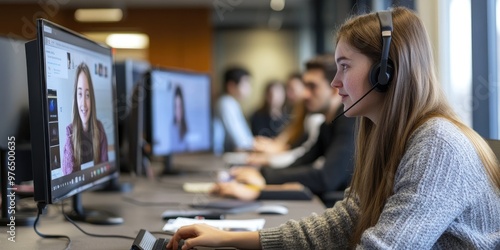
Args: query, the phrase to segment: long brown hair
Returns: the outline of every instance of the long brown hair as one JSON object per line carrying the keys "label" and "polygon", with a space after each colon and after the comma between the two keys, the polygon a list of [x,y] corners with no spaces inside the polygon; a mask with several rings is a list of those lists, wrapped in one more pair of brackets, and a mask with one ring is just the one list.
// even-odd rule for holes
{"label": "long brown hair", "polygon": [[[280,141],[288,145],[295,145],[300,142],[305,132],[304,123],[305,118],[307,113],[303,99],[303,97],[299,97],[301,98],[292,103],[291,108],[290,121],[288,125],[284,128],[283,132],[279,134],[276,140]],[[291,84],[293,80],[299,80],[301,85],[303,85],[303,81],[301,73],[294,73],[289,76],[287,81],[287,85]]]}
{"label": "long brown hair", "polygon": [[[398,7],[392,10],[393,24],[392,42],[390,49],[389,58],[394,62],[394,75],[381,107],[382,117],[377,125],[367,118],[363,117],[358,118],[355,160],[355,170],[351,185],[351,195],[358,195],[360,202],[360,215],[356,223],[351,239],[351,246],[355,246],[360,240],[362,233],[368,228],[376,224],[387,200],[393,193],[394,178],[399,164],[405,152],[408,140],[415,129],[431,118],[436,117],[442,117],[452,122],[467,136],[474,146],[485,168],[490,180],[496,187],[500,188],[500,169],[495,156],[485,141],[473,130],[462,123],[447,102],[436,78],[434,70],[434,62],[430,43],[423,23],[413,12],[405,8]],[[352,18],[339,28],[337,39],[337,44],[341,39],[371,59],[374,64],[381,58],[382,44],[379,21],[376,12]]]}
{"label": "long brown hair", "polygon": [[80,74],[85,74],[88,81],[89,87],[89,94],[91,103],[90,114],[89,126],[89,130],[92,136],[92,141],[93,159],[95,163],[99,163],[101,158],[100,141],[100,132],[96,115],[96,111],[95,94],[91,77],[89,68],[85,63],[81,63],[77,68],[75,81],[74,85],[73,106],[73,119],[72,123],[73,131],[71,138],[72,138],[74,163],[74,167],[82,165],[81,158],[82,150],[81,145],[83,126],[81,119],[80,119],[78,107],[77,98],[78,78]]}

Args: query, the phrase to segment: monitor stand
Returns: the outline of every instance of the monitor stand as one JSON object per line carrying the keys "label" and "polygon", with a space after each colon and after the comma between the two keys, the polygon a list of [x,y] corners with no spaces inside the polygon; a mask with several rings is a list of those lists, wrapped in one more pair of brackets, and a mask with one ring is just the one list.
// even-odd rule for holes
{"label": "monitor stand", "polygon": [[163,160],[164,160],[163,170],[161,174],[161,175],[165,176],[169,176],[185,174],[183,172],[173,168],[172,159],[172,155],[168,155],[166,156],[165,156]]}
{"label": "monitor stand", "polygon": [[114,225],[121,224],[124,222],[123,218],[117,216],[109,212],[105,211],[92,210],[88,209],[84,209],[82,204],[81,193],[79,193],[73,196],[73,210],[67,214],[69,218],[75,221],[79,221],[86,222],[91,224],[106,225]]}

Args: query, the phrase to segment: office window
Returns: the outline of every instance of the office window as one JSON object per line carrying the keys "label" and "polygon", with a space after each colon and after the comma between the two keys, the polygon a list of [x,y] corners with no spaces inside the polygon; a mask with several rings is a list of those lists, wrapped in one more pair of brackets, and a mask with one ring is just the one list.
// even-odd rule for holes
{"label": "office window", "polygon": [[458,114],[467,125],[472,126],[472,113],[474,106],[472,99],[472,62],[471,17],[471,0],[450,0],[448,9],[449,21],[449,38],[448,42],[449,46],[449,79],[450,81],[447,95],[452,106]]}

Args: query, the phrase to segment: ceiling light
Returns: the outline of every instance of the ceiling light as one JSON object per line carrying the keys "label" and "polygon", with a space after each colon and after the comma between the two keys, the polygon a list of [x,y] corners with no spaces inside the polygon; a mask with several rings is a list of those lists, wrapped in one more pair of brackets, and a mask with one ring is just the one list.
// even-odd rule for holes
{"label": "ceiling light", "polygon": [[113,33],[115,34],[110,34],[106,39],[106,43],[110,46],[114,48],[127,49],[144,49],[149,47],[149,38],[146,34],[140,33]]}
{"label": "ceiling light", "polygon": [[80,22],[117,22],[121,20],[123,16],[123,13],[121,9],[115,8],[111,8],[109,9],[77,9],[74,14],[75,19]]}
{"label": "ceiling light", "polygon": [[285,0],[271,0],[270,3],[270,7],[275,11],[282,11],[284,9],[285,5]]}

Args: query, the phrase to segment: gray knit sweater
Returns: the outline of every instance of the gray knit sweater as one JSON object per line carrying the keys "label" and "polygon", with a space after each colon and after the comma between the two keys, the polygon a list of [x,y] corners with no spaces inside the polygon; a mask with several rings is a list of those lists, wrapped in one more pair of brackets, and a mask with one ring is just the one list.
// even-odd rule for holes
{"label": "gray knit sweater", "polygon": [[[357,249],[500,249],[500,192],[491,183],[482,164],[471,143],[457,127],[445,119],[437,118],[430,120],[417,129],[411,137],[406,151],[397,170],[393,189],[394,193],[388,200],[377,224],[364,232]],[[276,228],[264,229],[260,231],[260,238],[263,249],[347,249],[353,223],[360,213],[357,199],[345,199],[320,215],[313,214],[298,221],[291,220]]]}

